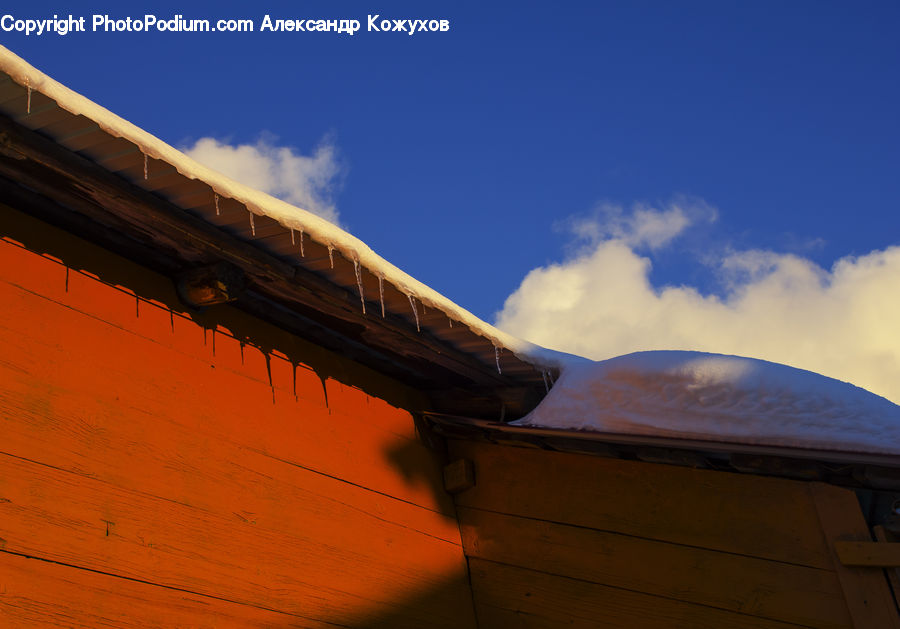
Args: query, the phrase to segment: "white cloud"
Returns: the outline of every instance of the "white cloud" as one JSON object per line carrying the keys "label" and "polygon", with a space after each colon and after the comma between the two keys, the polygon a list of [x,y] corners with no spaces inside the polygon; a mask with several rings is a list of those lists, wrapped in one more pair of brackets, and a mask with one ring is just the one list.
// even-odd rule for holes
{"label": "white cloud", "polygon": [[332,196],[340,170],[336,157],[336,149],[332,143],[323,141],[309,157],[299,154],[289,147],[278,147],[265,137],[253,144],[232,145],[206,136],[200,139],[191,147],[185,148],[184,152],[197,161],[251,187],[261,190],[290,203],[314,213],[334,223],[338,224],[338,212],[333,203]]}
{"label": "white cloud", "polygon": [[622,242],[633,248],[659,249],[679,235],[692,223],[704,222],[715,222],[718,212],[701,200],[690,200],[685,199],[669,204],[665,209],[659,210],[644,204],[636,204],[628,214],[620,206],[608,203],[601,203],[590,216],[571,218],[566,225],[580,241],[586,241],[593,246],[603,240],[614,239]]}
{"label": "white cloud", "polygon": [[639,244],[660,246],[688,227],[674,212],[641,208],[630,216],[614,216],[612,224],[589,225],[575,232],[598,234],[591,246],[565,262],[531,270],[497,315],[497,325],[509,332],[545,346],[598,359],[649,349],[683,349],[742,355],[779,362],[849,381],[900,404],[900,246],[837,261],[829,271],[802,257],[762,250],[731,252],[717,257],[717,269],[725,281],[724,296],[704,295],[691,286],[656,288],[650,282],[651,261],[634,250]]}

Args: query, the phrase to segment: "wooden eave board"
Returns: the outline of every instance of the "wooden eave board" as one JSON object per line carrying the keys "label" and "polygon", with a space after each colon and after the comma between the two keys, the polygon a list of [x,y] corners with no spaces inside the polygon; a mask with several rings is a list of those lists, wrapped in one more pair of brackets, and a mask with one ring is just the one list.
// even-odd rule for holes
{"label": "wooden eave board", "polygon": [[[367,313],[363,316],[353,262],[317,243],[306,234],[304,244],[305,256],[300,256],[297,232],[292,243],[290,230],[265,217],[254,216],[256,235],[251,227],[249,210],[238,201],[219,198],[220,215],[216,214],[214,191],[205,183],[179,175],[170,164],[150,158],[147,162],[147,177],[144,172],[144,158],[138,147],[125,140],[111,136],[87,118],[69,113],[35,90],[31,95],[31,113],[26,112],[26,89],[4,75],[0,85],[0,110],[12,122],[72,151],[119,178],[124,189],[130,186],[152,192],[153,196],[167,203],[171,211],[187,214],[221,230],[223,238],[230,237],[249,244],[264,254],[284,263],[284,268],[311,273],[344,295],[347,303],[346,318],[360,328],[373,331],[356,339],[364,344],[377,343],[383,324],[378,276],[363,268],[361,275]],[[544,386],[540,370],[509,351],[500,351],[501,374],[497,369],[494,343],[439,311],[417,303],[418,327],[408,296],[387,282],[382,282],[385,312],[391,325],[405,328],[419,358],[409,364],[413,373],[432,363],[445,365],[435,373],[435,384],[425,389],[440,389],[444,381],[467,387],[530,389],[530,399],[540,399]],[[459,370],[455,379],[440,376],[441,369],[446,369],[446,356],[456,354],[469,366]],[[501,395],[489,404],[479,403],[471,409],[477,416],[499,416],[503,402]],[[151,246],[160,245],[146,239],[154,227],[148,224],[146,229],[134,229],[128,236]],[[512,417],[531,409],[516,409],[507,401],[507,413]],[[277,301],[291,307],[291,300],[277,294]],[[192,259],[180,260],[180,264],[197,264],[196,254]],[[457,403],[449,411],[460,412],[466,405]],[[81,173],[69,172],[74,181],[80,179]],[[107,225],[110,229],[121,229],[121,224]],[[397,346],[395,341],[382,343],[389,347]]]}
{"label": "wooden eave board", "polygon": [[[452,438],[530,446],[552,450],[610,457],[626,457],[647,460],[658,458],[662,462],[699,467],[711,466],[732,467],[732,461],[751,459],[761,464],[750,473],[799,478],[801,474],[816,474],[817,467],[822,473],[806,480],[823,480],[826,474],[839,474],[845,478],[845,484],[853,486],[867,486],[865,472],[876,469],[896,477],[896,483],[900,485],[900,459],[894,456],[861,452],[839,451],[758,445],[720,441],[637,435],[518,426],[502,422],[444,415],[436,413],[424,413],[426,420],[442,435]],[[784,472],[764,465],[768,459],[783,464]],[[729,471],[746,471],[736,468]]]}

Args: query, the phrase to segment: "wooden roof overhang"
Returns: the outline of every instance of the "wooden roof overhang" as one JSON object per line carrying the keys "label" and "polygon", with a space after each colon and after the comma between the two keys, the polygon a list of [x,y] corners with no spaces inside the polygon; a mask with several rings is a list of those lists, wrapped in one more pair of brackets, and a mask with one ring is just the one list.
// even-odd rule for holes
{"label": "wooden roof overhang", "polygon": [[[0,73],[0,199],[175,279],[192,269],[224,262],[242,273],[246,287],[233,305],[313,342],[425,391],[435,411],[490,419],[519,417],[532,409],[546,393],[545,368],[539,368],[495,344],[439,310],[426,308],[364,267],[357,278],[357,264],[307,235],[302,256],[294,232],[267,216],[252,216],[246,207],[234,199],[218,198],[208,183],[181,175],[170,163],[146,157],[136,144],[107,132],[91,119],[69,112],[39,92],[28,89]],[[359,281],[363,284],[367,312],[361,310]]]}
{"label": "wooden roof overhang", "polygon": [[427,412],[423,416],[423,431],[440,438],[478,440],[500,444],[598,456],[750,474],[767,475],[806,481],[819,481],[854,488],[900,492],[900,457],[884,454],[748,444],[709,440],[568,430],[510,425],[504,422]]}

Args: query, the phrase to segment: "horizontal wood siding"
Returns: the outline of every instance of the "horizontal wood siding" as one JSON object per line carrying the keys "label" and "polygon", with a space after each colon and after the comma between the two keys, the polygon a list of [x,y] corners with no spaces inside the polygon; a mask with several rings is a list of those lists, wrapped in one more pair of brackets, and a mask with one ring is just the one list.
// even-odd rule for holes
{"label": "horizontal wood siding", "polygon": [[95,629],[99,627],[148,628],[192,627],[199,628],[255,627],[328,628],[333,625],[275,611],[117,577],[36,559],[0,552],[0,623],[8,627],[58,627],[68,629]]}
{"label": "horizontal wood siding", "polygon": [[823,627],[846,627],[846,610],[836,576],[828,571],[642,538],[470,508],[460,508],[460,517],[464,546],[473,557],[550,574],[565,575],[575,579],[741,613]]}
{"label": "horizontal wood siding", "polygon": [[481,627],[597,626],[602,627],[766,627],[797,626],[839,629],[853,625],[808,486],[794,481],[473,442],[450,441],[451,456],[474,461],[476,486],[456,496],[465,551],[469,558],[477,614]]}
{"label": "horizontal wood siding", "polygon": [[470,567],[479,625],[483,628],[544,628],[549,629],[561,627],[619,629],[796,629],[796,625],[685,603],[679,600],[651,596],[641,593],[609,587],[602,584],[524,569],[518,567],[471,559]]}
{"label": "horizontal wood siding", "polygon": [[[5,208],[6,238],[0,241],[0,536],[0,579],[0,618],[16,618],[16,625],[54,623],[70,626],[218,626],[223,625],[453,627],[475,625],[454,505],[441,489],[440,460],[417,441],[411,414],[364,389],[391,391],[397,400],[417,394],[232,309],[220,306],[218,324],[178,309],[168,280]],[[296,359],[307,350],[314,368]]]}

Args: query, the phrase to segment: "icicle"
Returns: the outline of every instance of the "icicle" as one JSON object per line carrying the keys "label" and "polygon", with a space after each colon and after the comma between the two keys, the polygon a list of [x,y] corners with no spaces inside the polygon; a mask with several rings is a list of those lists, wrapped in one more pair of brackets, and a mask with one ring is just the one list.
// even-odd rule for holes
{"label": "icicle", "polygon": [[548,378],[550,382],[550,383],[551,388],[555,384],[553,376],[552,371],[548,370],[547,373]]}
{"label": "icicle", "polygon": [[413,311],[415,318],[417,329],[417,331],[420,331],[420,325],[418,312],[415,303],[415,298],[410,294],[408,294],[408,299]]}
{"label": "icicle", "polygon": [[328,247],[328,252],[330,263],[331,269],[335,268],[334,267],[334,263],[333,254],[334,248],[331,244]]}
{"label": "icicle", "polygon": [[144,156],[144,179],[147,180],[148,178],[148,169],[149,165],[148,161],[148,157],[145,153]]}
{"label": "icicle", "polygon": [[382,316],[384,319],[385,315],[384,294],[384,288],[383,286],[384,276],[381,274],[378,275],[379,287],[379,293],[381,309]]}
{"label": "icicle", "polygon": [[26,76],[26,90],[27,94],[26,113],[30,115],[31,103],[32,89],[30,85],[30,81]]}
{"label": "icicle", "polygon": [[453,319],[448,316],[449,327],[452,328],[453,328]]}
{"label": "icicle", "polygon": [[543,370],[541,372],[542,377],[545,387],[546,392],[549,393],[550,389],[550,388],[547,377],[547,372]]}
{"label": "icicle", "polygon": [[251,232],[254,237],[256,235],[255,226],[255,222],[254,215],[252,211],[249,212],[250,222]]}
{"label": "icicle", "polygon": [[498,370],[498,374],[502,374],[502,372],[500,364],[500,348],[496,345],[494,345],[495,353],[495,357],[496,365]]}
{"label": "icicle", "polygon": [[215,192],[214,197],[214,198],[216,214],[218,217],[220,214],[219,199],[219,195]]}
{"label": "icicle", "polygon": [[295,237],[295,233],[293,228],[290,228],[290,232],[292,245],[296,245]]}
{"label": "icicle", "polygon": [[362,281],[361,269],[358,260],[354,259],[353,261],[354,265],[354,269],[356,277],[357,283],[362,309],[364,315],[366,311],[364,296],[364,291]]}
{"label": "icicle", "polygon": [[304,233],[302,229],[299,230],[300,242],[300,247],[301,257],[305,257],[304,246]]}

